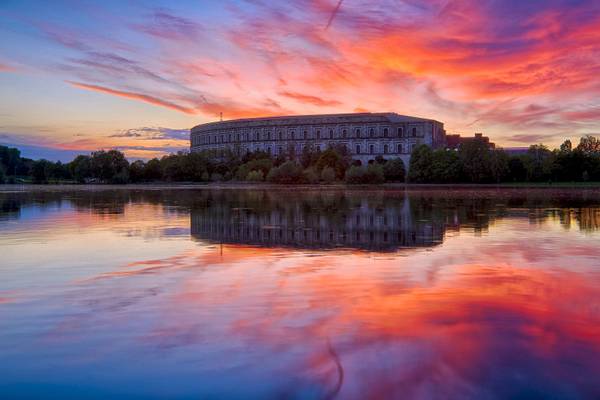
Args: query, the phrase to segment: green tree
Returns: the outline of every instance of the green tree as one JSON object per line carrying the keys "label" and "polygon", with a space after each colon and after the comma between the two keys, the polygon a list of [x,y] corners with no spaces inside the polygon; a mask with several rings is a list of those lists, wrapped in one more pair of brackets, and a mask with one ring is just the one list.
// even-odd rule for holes
{"label": "green tree", "polygon": [[490,152],[490,163],[489,165],[491,178],[498,183],[504,180],[508,175],[510,171],[509,166],[509,159],[508,155],[505,151],[501,150],[494,150]]}
{"label": "green tree", "polygon": [[431,148],[426,145],[420,145],[415,147],[411,155],[408,178],[410,182],[419,183],[427,183],[432,181],[433,175],[432,165],[433,161],[433,154]]}
{"label": "green tree", "polygon": [[546,146],[542,144],[531,145],[525,158],[524,159],[525,165],[527,172],[527,179],[530,181],[542,181],[547,180],[551,177],[551,173],[553,160],[553,154]]}
{"label": "green tree", "polygon": [[262,171],[260,170],[253,170],[255,171],[250,171],[247,175],[246,180],[252,182],[260,182],[264,180],[264,175]]}
{"label": "green tree", "polygon": [[580,139],[580,143],[577,147],[577,149],[585,154],[596,154],[600,153],[600,140],[595,137],[590,135],[586,135]]}
{"label": "green tree", "polygon": [[69,168],[73,177],[76,181],[80,183],[84,183],[87,179],[92,177],[91,166],[91,157],[83,155],[78,155],[74,160],[69,163]]}
{"label": "green tree", "polygon": [[92,176],[98,179],[102,182],[113,183],[127,183],[129,179],[129,163],[122,152],[115,150],[106,151],[102,150],[91,153],[91,168]]}
{"label": "green tree", "polygon": [[47,170],[49,167],[50,161],[43,159],[35,161],[32,165],[31,174],[34,183],[38,184],[47,183],[48,181]]}
{"label": "green tree", "polygon": [[141,182],[145,180],[145,168],[146,166],[143,160],[137,160],[130,164],[130,165],[129,169],[131,182],[137,183]]}
{"label": "green tree", "polygon": [[272,168],[267,176],[267,180],[270,182],[282,184],[286,184],[303,183],[304,179],[303,171],[301,166],[293,161],[290,160],[277,167]]}
{"label": "green tree", "polygon": [[384,176],[386,181],[397,182],[404,182],[406,173],[404,163],[401,158],[395,158],[389,160],[383,164],[383,168]]}
{"label": "green tree", "polygon": [[464,175],[467,181],[473,183],[483,183],[491,181],[493,179],[491,175],[491,152],[487,143],[482,140],[474,139],[461,144],[458,153],[461,162]]}
{"label": "green tree", "polygon": [[326,183],[331,183],[335,182],[336,174],[333,168],[328,166],[328,167],[323,168],[321,172],[321,180],[325,182]]}
{"label": "green tree", "polygon": [[432,152],[431,171],[431,182],[440,183],[454,183],[462,181],[462,165],[457,152],[453,150],[439,149]]}
{"label": "green tree", "polygon": [[153,158],[146,163],[144,170],[144,180],[152,182],[153,181],[158,181],[163,179],[163,173],[160,160],[156,158]]}

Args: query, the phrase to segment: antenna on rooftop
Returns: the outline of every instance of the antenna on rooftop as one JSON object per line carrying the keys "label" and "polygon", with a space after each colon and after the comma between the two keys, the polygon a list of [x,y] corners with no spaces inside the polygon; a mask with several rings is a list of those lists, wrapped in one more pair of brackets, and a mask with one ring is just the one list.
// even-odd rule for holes
{"label": "antenna on rooftop", "polygon": [[220,112],[220,119],[221,123],[223,120],[223,114],[224,113]]}

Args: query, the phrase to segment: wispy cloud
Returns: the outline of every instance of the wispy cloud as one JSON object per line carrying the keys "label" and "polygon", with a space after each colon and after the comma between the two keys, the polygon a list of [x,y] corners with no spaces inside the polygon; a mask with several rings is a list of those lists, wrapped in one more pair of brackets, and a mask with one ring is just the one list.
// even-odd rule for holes
{"label": "wispy cloud", "polygon": [[77,82],[67,81],[72,85],[78,88],[88,90],[109,94],[130,99],[137,100],[158,106],[164,107],[188,114],[194,114],[198,112],[193,108],[183,106],[145,94],[125,91],[117,90],[101,86],[88,84]]}

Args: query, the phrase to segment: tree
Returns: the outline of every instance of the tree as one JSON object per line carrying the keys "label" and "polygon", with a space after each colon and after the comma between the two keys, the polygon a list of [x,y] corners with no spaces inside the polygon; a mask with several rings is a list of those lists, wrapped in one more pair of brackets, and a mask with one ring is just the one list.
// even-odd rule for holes
{"label": "tree", "polygon": [[595,137],[590,135],[586,135],[580,139],[580,142],[576,149],[586,154],[600,154],[600,140]]}
{"label": "tree", "polygon": [[354,184],[372,184],[383,183],[385,180],[383,168],[380,164],[374,164],[376,163],[365,166],[351,166],[346,172],[345,179],[347,183]]}
{"label": "tree", "polygon": [[260,182],[264,180],[264,175],[262,171],[260,170],[253,170],[255,171],[250,171],[247,175],[246,180],[252,182]]}
{"label": "tree", "polygon": [[543,143],[538,145],[531,145],[525,158],[525,165],[527,172],[527,179],[530,181],[541,181],[549,179],[551,177],[552,161],[552,153]]}
{"label": "tree", "polygon": [[144,170],[144,180],[149,181],[157,181],[162,179],[163,175],[161,164],[160,160],[156,158],[153,158],[146,163]]}
{"label": "tree", "polygon": [[419,183],[427,183],[432,181],[433,174],[432,167],[433,156],[431,148],[426,145],[420,145],[415,147],[411,155],[409,167],[409,173],[408,177],[410,182]]}
{"label": "tree", "polygon": [[462,165],[457,152],[453,150],[439,149],[432,152],[431,171],[431,182],[440,183],[455,183],[462,180]]}
{"label": "tree", "polygon": [[335,170],[331,167],[325,167],[321,172],[321,180],[325,182],[326,183],[331,183],[335,181],[336,175]]}
{"label": "tree", "polygon": [[69,168],[74,179],[79,183],[83,183],[92,176],[91,167],[91,157],[83,155],[78,155],[74,160],[69,163]]}
{"label": "tree", "polygon": [[137,160],[132,163],[131,164],[129,169],[130,173],[130,178],[131,182],[135,182],[136,183],[141,182],[145,180],[145,165],[144,161],[140,160]]}
{"label": "tree", "polygon": [[521,157],[510,157],[508,164],[508,179],[514,182],[522,182],[526,181],[527,177],[527,171]]}
{"label": "tree", "polygon": [[47,169],[50,162],[44,159],[34,161],[31,172],[30,173],[33,179],[33,182],[39,184],[48,182]]}
{"label": "tree", "polygon": [[4,184],[6,181],[6,175],[4,169],[4,168],[1,164],[0,166],[0,184]]}
{"label": "tree", "polygon": [[483,183],[488,182],[492,179],[491,172],[491,167],[490,163],[491,159],[491,152],[487,143],[482,140],[474,139],[461,144],[458,153],[462,165],[462,169],[465,177],[468,182],[477,183]]}
{"label": "tree", "polygon": [[568,153],[572,151],[572,145],[571,141],[567,139],[560,145],[560,152],[563,153]]}
{"label": "tree", "polygon": [[6,176],[7,175],[15,175],[18,167],[21,161],[21,156],[20,150],[14,148],[10,148],[6,146],[0,146],[0,165],[4,166]]}
{"label": "tree", "polygon": [[404,182],[406,173],[404,163],[401,158],[395,158],[390,160],[389,160],[383,164],[383,168],[384,176],[386,181],[400,182]]}
{"label": "tree", "polygon": [[91,168],[92,176],[103,182],[114,183],[126,183],[129,179],[129,163],[122,152],[115,150],[106,151],[102,150],[91,153]]}
{"label": "tree", "polygon": [[490,174],[493,180],[498,183],[505,179],[505,178],[509,173],[509,158],[506,152],[502,150],[494,150],[490,152],[490,162],[489,166]]}
{"label": "tree", "polygon": [[267,180],[274,183],[284,184],[303,183],[304,179],[303,171],[301,166],[293,161],[290,160],[277,167],[272,168],[267,176]]}

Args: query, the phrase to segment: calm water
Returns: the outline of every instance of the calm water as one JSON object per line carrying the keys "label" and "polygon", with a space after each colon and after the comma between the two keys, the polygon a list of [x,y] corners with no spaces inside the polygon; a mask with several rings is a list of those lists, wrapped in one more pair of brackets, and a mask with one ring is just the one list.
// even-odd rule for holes
{"label": "calm water", "polygon": [[139,190],[43,191],[0,193],[0,398],[228,398],[355,399],[378,398],[419,399],[502,399],[511,398],[600,399],[600,192],[588,191],[406,191]]}

